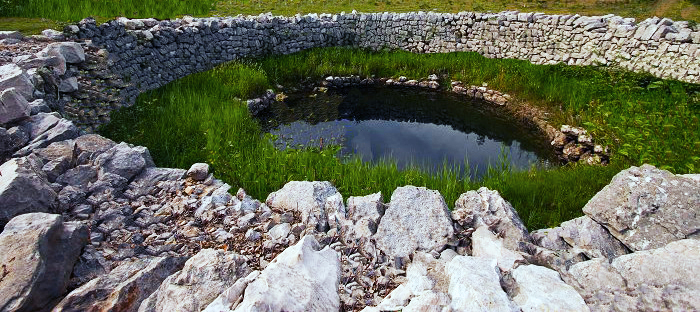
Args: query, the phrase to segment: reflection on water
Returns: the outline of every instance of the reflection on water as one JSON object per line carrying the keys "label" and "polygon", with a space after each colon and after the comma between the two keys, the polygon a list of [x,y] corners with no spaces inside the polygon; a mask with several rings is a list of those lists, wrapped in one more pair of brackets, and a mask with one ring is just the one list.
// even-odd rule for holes
{"label": "reflection on water", "polygon": [[341,155],[358,155],[363,161],[374,162],[386,158],[394,160],[400,168],[410,164],[416,164],[428,170],[438,170],[445,165],[464,169],[468,164],[470,176],[477,177],[483,174],[488,166],[499,166],[505,152],[508,157],[508,164],[514,168],[527,168],[531,166],[547,166],[555,157],[547,147],[545,138],[538,137],[528,128],[519,122],[501,114],[488,104],[470,101],[440,93],[390,88],[367,87],[349,89],[336,92],[292,95],[283,103],[277,104],[260,119],[267,131],[279,137],[275,144],[280,148],[341,145]]}

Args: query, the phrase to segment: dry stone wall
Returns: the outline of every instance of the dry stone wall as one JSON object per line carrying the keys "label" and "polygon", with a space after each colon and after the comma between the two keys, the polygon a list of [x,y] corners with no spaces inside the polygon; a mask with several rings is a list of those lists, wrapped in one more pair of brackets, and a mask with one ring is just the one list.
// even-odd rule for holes
{"label": "dry stone wall", "polygon": [[[474,51],[491,58],[511,58],[527,60],[537,64],[555,64],[582,65],[599,64],[616,65],[630,70],[647,72],[659,77],[677,79],[695,83],[700,82],[700,33],[686,22],[675,22],[669,19],[651,18],[635,24],[634,19],[610,15],[593,17],[574,15],[547,15],[539,13],[513,12],[495,13],[418,13],[329,14],[283,17],[270,15],[202,18],[185,17],[181,19],[160,21],[153,19],[132,20],[121,18],[97,26],[91,18],[67,29],[78,38],[91,40],[92,45],[103,49],[107,66],[114,79],[121,78],[114,85],[123,104],[130,104],[140,92],[153,89],[189,74],[206,70],[218,64],[243,57],[292,53],[309,48],[332,46],[350,46],[374,49],[391,48],[420,53],[444,53],[458,51]],[[116,105],[103,105],[98,109],[75,104],[68,110],[82,116],[76,120],[79,125],[108,121],[108,113]],[[103,71],[97,78],[106,79]],[[93,75],[88,71],[86,77]]]}

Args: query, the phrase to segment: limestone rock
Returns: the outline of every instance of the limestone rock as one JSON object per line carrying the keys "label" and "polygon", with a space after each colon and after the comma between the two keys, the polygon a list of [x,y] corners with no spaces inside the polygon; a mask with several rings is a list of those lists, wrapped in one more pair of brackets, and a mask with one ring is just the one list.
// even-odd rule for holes
{"label": "limestone rock", "polygon": [[449,294],[452,298],[451,309],[458,311],[520,311],[510,301],[507,295],[500,286],[500,275],[496,259],[481,258],[465,256],[457,256],[450,261],[446,268],[447,273],[449,277]]}
{"label": "limestone rock", "polygon": [[50,162],[51,161],[65,158],[72,162],[74,161],[73,153],[74,147],[74,140],[66,140],[49,144],[47,147],[43,148],[36,149],[33,154],[40,158],[44,163]]}
{"label": "limestone rock", "polygon": [[422,252],[416,252],[411,263],[408,264],[406,271],[406,282],[400,285],[395,289],[375,307],[376,311],[394,311],[398,310],[407,311],[442,311],[443,308],[449,307],[451,301],[448,294],[449,281],[445,268],[449,260],[443,259],[435,259],[431,254]]}
{"label": "limestone rock", "polygon": [[341,232],[345,240],[349,240],[357,238],[369,238],[376,233],[379,222],[384,213],[384,206],[381,193],[377,193],[360,197],[349,197],[347,201],[347,214],[346,218],[348,222],[344,222]]}
{"label": "limestone rock", "polygon": [[143,195],[150,194],[158,182],[163,181],[173,181],[184,178],[186,171],[183,169],[161,168],[151,167],[153,168],[147,168],[138,174],[130,184],[128,190],[124,193],[130,198],[136,198]]}
{"label": "limestone rock", "polygon": [[700,291],[700,281],[696,278],[700,273],[700,241],[695,239],[686,239],[672,242],[660,248],[636,252],[618,257],[610,263],[605,259],[601,258],[578,263],[571,267],[569,271],[578,285],[579,291],[591,309],[601,311],[619,310],[632,311],[641,311],[656,310],[660,308],[671,311],[694,311],[700,309],[700,299],[697,295]]}
{"label": "limestone rock", "polygon": [[41,118],[41,124],[39,129],[47,129],[41,133],[37,136],[26,146],[18,151],[14,155],[18,157],[24,156],[29,154],[36,149],[45,147],[52,143],[78,137],[80,135],[80,131],[73,123],[73,122],[66,119],[59,119],[55,124],[51,125],[53,118],[49,117],[50,113],[46,118]]}
{"label": "limestone rock", "polygon": [[3,90],[11,88],[15,88],[18,93],[20,94],[28,101],[32,100],[33,98],[34,85],[32,84],[31,80],[25,71],[14,63],[4,65],[0,66],[0,90]]}
{"label": "limestone rock", "polygon": [[260,275],[260,271],[254,271],[244,278],[238,279],[232,286],[228,288],[203,310],[203,312],[219,312],[232,310],[242,297],[246,287]]}
{"label": "limestone rock", "polygon": [[52,111],[51,110],[47,103],[42,99],[37,99],[29,103],[31,113],[29,114],[34,115],[41,113],[49,113]]}
{"label": "limestone rock", "polygon": [[79,87],[77,77],[70,77],[61,80],[58,86],[58,91],[64,93],[71,93],[77,91]]}
{"label": "limestone rock", "polygon": [[11,219],[17,215],[34,212],[47,212],[56,207],[56,200],[57,194],[50,186],[46,176],[41,169],[42,165],[41,160],[34,156],[27,156],[29,157],[16,158],[9,160],[0,166],[0,229]]}
{"label": "limestone rock", "polygon": [[83,165],[87,164],[96,159],[99,155],[115,146],[116,143],[108,139],[96,134],[86,134],[75,139],[75,153],[77,164]]}
{"label": "limestone rock", "polygon": [[442,196],[436,191],[420,187],[406,186],[397,188],[393,193],[387,209],[379,224],[375,238],[377,242],[377,247],[391,257],[407,257],[416,250],[429,251],[433,250],[440,251],[453,235],[454,231],[448,208]]}
{"label": "limestone rock", "polygon": [[403,309],[409,302],[413,294],[408,286],[401,284],[389,293],[375,309],[375,311],[398,311]]}
{"label": "limestone rock", "polygon": [[513,270],[511,274],[517,286],[517,292],[512,299],[523,311],[589,311],[588,307],[577,291],[571,286],[566,284],[560,277],[556,271],[541,266],[531,265],[522,265]]}
{"label": "limestone rock", "polygon": [[202,181],[206,179],[208,177],[209,173],[209,165],[205,163],[194,163],[187,172],[187,176],[195,180],[196,181]]}
{"label": "limestone rock", "polygon": [[[266,203],[268,207],[285,211],[297,211],[301,213],[302,220],[305,224],[315,226],[318,231],[328,231],[330,227],[329,221],[335,221],[335,214],[345,215],[344,206],[342,206],[342,197],[330,183],[326,181],[315,181],[311,182],[307,181],[292,181],[285,184],[283,188],[270,194],[267,198]],[[338,202],[339,195],[341,202]]]}
{"label": "limestone rock", "polygon": [[177,257],[161,257],[157,258],[147,258],[123,263],[105,275],[101,275],[69,293],[53,310],[54,312],[73,311],[137,311],[142,301],[155,291],[163,280],[183,266],[184,259]]}
{"label": "limestone rock", "polygon": [[607,228],[611,234],[633,251],[652,249],[661,247],[672,241],[686,238],[690,235],[700,231],[700,200],[700,182],[681,176],[677,176],[667,171],[658,169],[649,165],[644,165],[640,167],[632,167],[617,174],[613,178],[611,183],[605,187],[590,200],[583,209],[584,213]]}
{"label": "limestone rock", "polygon": [[337,291],[341,272],[340,263],[337,253],[328,247],[319,251],[320,247],[317,241],[312,236],[306,235],[295,245],[288,248],[281,253],[265,268],[257,279],[249,284],[245,291],[242,302],[236,307],[235,311],[249,311],[253,310],[280,311],[338,311],[340,307],[340,299]]}
{"label": "limestone rock", "polygon": [[536,245],[552,250],[559,251],[563,259],[570,264],[593,258],[598,258],[603,257],[611,260],[621,255],[627,254],[628,252],[625,246],[611,235],[605,228],[587,216],[583,216],[575,219],[564,222],[558,227],[551,229],[545,229],[536,231],[530,234]]}
{"label": "limestone rock", "polygon": [[17,127],[10,128],[9,130],[4,128],[0,127],[0,162],[4,162],[14,151],[18,149],[22,146],[27,143],[28,139],[28,135],[21,128]]}
{"label": "limestone rock", "polygon": [[141,305],[138,311],[200,311],[207,307],[223,290],[230,287],[240,278],[247,276],[251,271],[246,263],[247,259],[233,252],[225,252],[219,249],[203,249],[186,262],[182,270],[165,279],[158,289],[145,301]]}
{"label": "limestone rock", "polygon": [[268,233],[273,240],[280,240],[287,237],[291,230],[291,225],[288,223],[284,223],[276,225],[270,229]]}
{"label": "limestone rock", "polygon": [[63,32],[51,29],[46,29],[41,32],[41,34],[44,36],[53,40],[64,40],[65,38],[63,34]]}
{"label": "limestone rock", "polygon": [[0,39],[5,39],[9,38],[14,39],[22,39],[24,36],[18,31],[0,31]]}
{"label": "limestone rock", "polygon": [[95,160],[95,165],[99,167],[99,175],[110,173],[119,175],[128,180],[130,180],[144,169],[148,163],[152,163],[152,160],[148,154],[144,155],[141,151],[133,147],[126,143],[122,142],[99,155]]}
{"label": "limestone rock", "polygon": [[521,250],[520,246],[521,242],[530,242],[530,235],[513,207],[499,195],[498,191],[493,191],[483,187],[475,191],[470,191],[463,194],[458,198],[455,204],[455,208],[452,212],[452,219],[458,224],[465,228],[476,228],[482,225],[486,225],[500,236],[504,238],[504,247],[511,250]]}
{"label": "limestone rock", "polygon": [[0,236],[0,289],[0,311],[34,311],[46,308],[47,304],[64,294],[68,285],[73,267],[80,254],[82,247],[87,243],[88,235],[88,230],[86,226],[78,223],[64,222],[60,215],[41,213],[27,213],[14,218],[8,223]]}
{"label": "limestone rock", "polygon": [[477,257],[496,259],[499,267],[502,271],[508,271],[515,267],[517,263],[525,262],[524,258],[520,253],[508,249],[503,246],[503,239],[495,236],[486,226],[482,225],[475,230],[472,234],[472,256]]}
{"label": "limestone rock", "polygon": [[401,311],[408,312],[412,312],[433,311],[438,312],[446,310],[449,306],[451,301],[449,295],[441,292],[437,292],[430,290],[428,290],[421,293],[416,297],[411,300]]}
{"label": "limestone rock", "polygon": [[31,112],[31,108],[24,96],[21,95],[17,89],[13,87],[0,92],[0,124],[6,124],[20,120],[29,116]]}
{"label": "limestone rock", "polygon": [[98,177],[97,173],[97,169],[93,166],[87,165],[81,165],[70,169],[63,173],[56,178],[56,183],[64,185],[68,185],[75,186],[87,192],[89,183],[96,181]]}
{"label": "limestone rock", "polygon": [[61,120],[60,116],[56,113],[39,113],[41,114],[34,115],[29,118],[24,122],[20,126],[29,134],[30,140],[34,140],[41,135],[56,125]]}
{"label": "limestone rock", "polygon": [[45,49],[41,51],[41,55],[60,55],[64,57],[67,63],[80,63],[85,61],[85,55],[84,50],[79,43],[75,42],[59,42],[49,44]]}
{"label": "limestone rock", "polygon": [[13,60],[18,66],[25,70],[30,71],[33,69],[44,67],[49,67],[53,68],[53,74],[60,76],[64,75],[66,72],[66,63],[64,58],[60,55],[54,56],[47,56],[25,55],[21,55],[23,56],[15,57]]}

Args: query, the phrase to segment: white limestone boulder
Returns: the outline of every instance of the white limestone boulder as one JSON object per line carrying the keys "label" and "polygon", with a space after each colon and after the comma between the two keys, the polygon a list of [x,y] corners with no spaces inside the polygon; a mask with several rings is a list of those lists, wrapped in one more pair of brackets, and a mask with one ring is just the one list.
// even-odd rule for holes
{"label": "white limestone boulder", "polygon": [[558,252],[561,256],[563,260],[570,264],[594,258],[606,258],[611,260],[621,255],[629,253],[626,247],[609,233],[604,227],[587,216],[583,216],[575,219],[564,222],[558,227],[550,229],[544,229],[535,231],[531,233],[531,237],[536,245]]}
{"label": "white limestone boulder", "polygon": [[455,208],[452,212],[452,219],[458,224],[464,228],[477,228],[483,225],[487,226],[501,237],[503,237],[503,246],[508,249],[513,250],[522,250],[521,242],[530,242],[529,233],[515,210],[510,203],[504,200],[497,191],[483,187],[475,191],[470,191],[463,194],[458,198],[455,204]]}
{"label": "white limestone boulder", "polygon": [[610,263],[605,259],[601,258],[578,263],[571,267],[569,271],[579,291],[591,309],[596,310],[635,310],[640,311],[657,309],[663,307],[670,311],[691,311],[700,310],[700,299],[697,295],[700,291],[700,281],[696,278],[700,273],[700,240],[692,239],[685,239],[672,242],[660,248],[636,252],[618,257]]}
{"label": "white limestone boulder", "polygon": [[57,194],[50,186],[46,176],[42,170],[43,165],[38,157],[32,155],[20,158],[14,158],[0,165],[0,229],[11,219],[17,215],[34,212],[48,212],[56,206],[56,202]]}
{"label": "white limestone boulder", "polygon": [[245,290],[243,298],[234,311],[338,311],[340,307],[340,298],[338,294],[338,288],[341,271],[339,258],[337,253],[328,247],[321,250],[317,241],[312,236],[306,235],[295,245],[288,248],[278,255],[262,272],[254,281],[250,282]]}
{"label": "white limestone boulder", "polygon": [[[19,157],[28,155],[35,150],[41,148],[45,147],[52,143],[75,138],[80,135],[80,130],[72,123],[74,122],[61,118],[56,120],[54,115],[42,113],[31,117],[28,125],[24,126],[32,131],[35,136],[31,140],[27,145],[14,154],[15,157]],[[36,117],[36,116],[45,116],[45,118]]]}
{"label": "white limestone boulder", "polygon": [[346,221],[341,228],[341,233],[345,241],[355,239],[365,238],[369,239],[376,233],[379,222],[384,213],[385,209],[383,204],[381,192],[365,196],[357,197],[349,197],[347,201],[347,212]]}
{"label": "white limestone boulder", "polygon": [[81,63],[85,61],[85,55],[84,50],[80,44],[76,42],[58,42],[49,44],[46,48],[41,51],[41,54],[45,56],[52,55],[60,55],[64,58],[67,63]]}
{"label": "white limestone boulder", "polygon": [[422,187],[404,186],[396,189],[393,193],[385,213],[380,222],[375,236],[377,247],[391,257],[407,257],[417,250],[424,251],[441,251],[447,242],[453,237],[454,231],[448,208],[440,192]]}
{"label": "white limestone boulder", "polygon": [[508,271],[515,267],[517,264],[525,262],[523,255],[518,252],[508,249],[503,246],[503,239],[498,237],[489,230],[488,227],[482,225],[473,232],[471,237],[472,243],[472,255],[476,257],[496,259],[499,267],[502,271]]}
{"label": "white limestone boulder", "polygon": [[130,180],[143,170],[144,168],[153,167],[153,161],[148,150],[142,147],[135,147],[123,142],[114,146],[108,150],[102,153],[95,159],[94,163],[99,169],[98,174],[103,175],[107,173],[115,174],[123,177],[128,180]]}
{"label": "white limestone boulder", "polygon": [[690,178],[675,175],[667,171],[658,169],[650,165],[644,165],[640,167],[632,167],[615,175],[610,184],[606,186],[591,199],[583,208],[583,212],[597,222],[606,227],[611,234],[633,251],[652,249],[662,247],[670,242],[696,236],[700,229],[700,182]]}
{"label": "white limestone boulder", "polygon": [[203,249],[187,261],[181,270],[165,279],[160,286],[148,299],[143,301],[139,309],[140,312],[153,311],[200,311],[204,309],[221,294],[222,290],[232,286],[238,279],[247,276],[251,271],[246,263],[247,258],[241,256],[233,252],[228,252],[218,249]]}
{"label": "white limestone boulder", "polygon": [[587,312],[589,309],[584,300],[574,288],[564,282],[556,271],[541,266],[531,265],[522,265],[511,271],[511,275],[517,286],[517,290],[512,299],[514,303],[524,311],[578,311]]}
{"label": "white limestone boulder", "polygon": [[205,163],[194,163],[186,173],[187,177],[194,179],[196,181],[203,181],[208,177],[209,173],[209,165]]}
{"label": "white limestone boulder", "polygon": [[0,91],[0,124],[5,124],[21,120],[29,116],[31,112],[31,108],[24,96],[23,97],[15,87]]}
{"label": "white limestone boulder", "polygon": [[345,215],[345,208],[342,202],[342,196],[330,182],[324,181],[292,181],[285,184],[282,189],[272,193],[267,197],[266,202],[267,206],[273,209],[279,209],[283,211],[297,211],[301,214],[302,222],[309,226],[313,226],[319,231],[325,232],[330,229],[331,223],[335,223],[336,215],[343,219]]}
{"label": "white limestone boulder", "polygon": [[0,90],[5,90],[10,88],[14,88],[28,101],[33,99],[34,86],[28,74],[24,70],[14,63],[4,65],[0,66]]}
{"label": "white limestone boulder", "polygon": [[88,239],[88,229],[84,224],[69,222],[63,222],[63,218],[59,215],[43,213],[28,213],[13,218],[5,227],[0,236],[0,289],[0,311],[35,311],[49,308],[48,304],[64,295],[69,284],[74,265]]}
{"label": "white limestone boulder", "polygon": [[512,312],[520,310],[510,301],[508,296],[502,288],[500,282],[501,275],[497,265],[496,259],[462,256],[457,256],[451,260],[447,266],[446,270],[449,277],[449,294],[452,300],[451,304],[451,308],[456,311],[504,311]]}

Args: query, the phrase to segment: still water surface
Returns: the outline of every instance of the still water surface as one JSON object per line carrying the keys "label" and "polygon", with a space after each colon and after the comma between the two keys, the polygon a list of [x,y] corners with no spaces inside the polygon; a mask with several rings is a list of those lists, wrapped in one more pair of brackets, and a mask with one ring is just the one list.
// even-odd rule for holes
{"label": "still water surface", "polygon": [[387,158],[396,162],[399,168],[414,164],[433,172],[439,171],[445,164],[450,167],[458,167],[463,175],[469,174],[473,178],[483,175],[489,166],[500,166],[504,158],[512,168],[524,169],[534,166],[549,166],[555,163],[555,158],[544,137],[539,136],[526,124],[504,114],[501,109],[485,102],[445,93],[389,87],[355,87],[346,89],[323,92],[302,92],[290,95],[284,102],[276,103],[259,118],[264,130],[277,136],[275,143],[279,148],[295,148],[307,146],[341,145],[340,155],[358,155],[363,161],[374,162]]}

